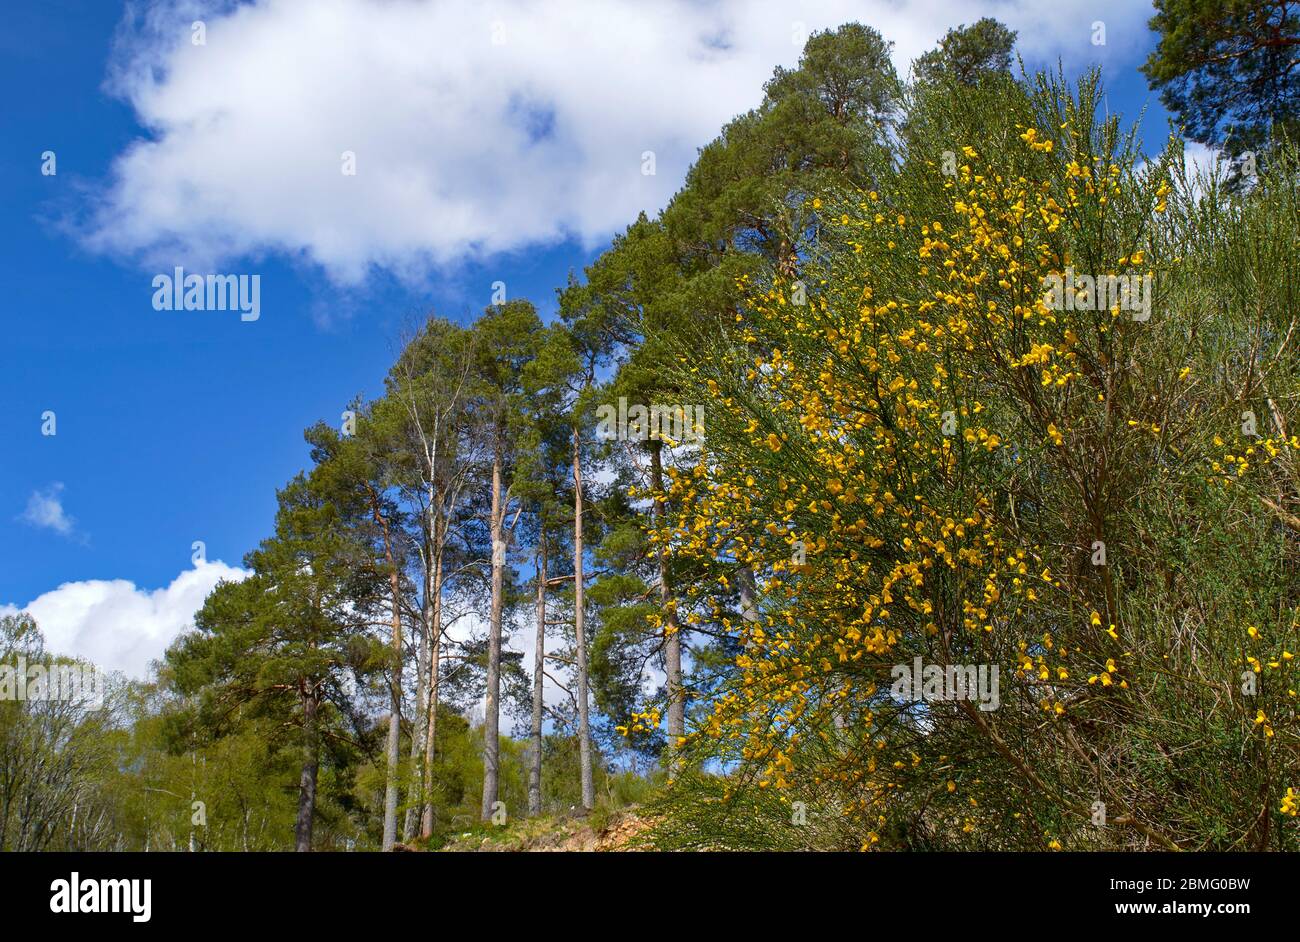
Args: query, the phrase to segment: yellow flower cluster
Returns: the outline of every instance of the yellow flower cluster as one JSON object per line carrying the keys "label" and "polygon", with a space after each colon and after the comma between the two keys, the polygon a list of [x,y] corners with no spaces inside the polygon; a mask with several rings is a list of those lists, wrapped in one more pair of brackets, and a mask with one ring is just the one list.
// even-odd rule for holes
{"label": "yellow flower cluster", "polygon": [[[709,574],[683,589],[679,612],[690,626],[711,626],[736,650],[734,661],[699,713],[688,743],[738,769],[736,783],[797,797],[831,790],[865,850],[879,845],[888,815],[906,795],[942,817],[948,833],[996,832],[1001,813],[957,793],[952,761],[925,742],[950,723],[981,724],[959,706],[906,703],[891,693],[891,670],[919,656],[934,664],[1002,664],[1003,696],[1032,711],[1034,728],[1090,721],[1120,712],[1150,678],[1133,657],[1138,638],[1112,594],[1081,589],[1079,548],[1035,541],[1020,515],[1044,510],[1016,502],[1028,479],[1055,479],[1074,489],[1104,455],[1101,438],[1159,460],[1187,436],[1160,412],[1143,413],[1141,398],[1118,403],[1103,359],[1136,324],[1113,310],[1049,304],[1044,282],[1071,269],[1076,236],[1111,204],[1127,200],[1132,167],[1068,151],[1031,126],[1021,133],[1023,168],[1042,162],[1044,171],[995,169],[968,145],[953,177],[936,176],[945,204],[923,216],[911,212],[904,195],[879,191],[816,198],[823,241],[838,248],[800,260],[798,276],[785,269],[740,279],[734,348],[709,370],[710,435],[684,464],[666,467],[665,514],[649,538],[690,571]],[[1215,473],[1277,456],[1300,441],[1264,438],[1213,464]],[[1129,243],[1106,256],[1117,269],[1147,264],[1147,251]],[[1271,740],[1275,722],[1260,709],[1254,724]],[[1163,211],[1168,184],[1158,183],[1156,211]],[[1190,474],[1200,485],[1204,465],[1192,462]],[[1292,659],[1284,650],[1268,663],[1274,668]],[[1060,839],[1044,834],[1046,847],[1060,849]]]}
{"label": "yellow flower cluster", "polygon": [[648,733],[658,729],[661,719],[661,712],[655,709],[644,712],[634,712],[628,724],[615,727],[616,731],[625,738],[637,733]]}
{"label": "yellow flower cluster", "polygon": [[[825,752],[804,747],[806,737],[890,753],[899,712],[881,684],[901,652],[939,638],[971,660],[993,660],[991,635],[1008,619],[1023,619],[1057,579],[1032,577],[1045,557],[1038,547],[1018,545],[1000,499],[962,482],[1010,473],[1032,452],[1024,442],[1011,451],[1006,417],[987,413],[976,361],[996,350],[1003,361],[994,365],[1009,382],[1034,369],[1034,388],[1054,390],[1035,419],[1044,445],[1061,447],[1066,416],[1061,405],[1083,373],[1078,357],[1079,333],[1092,327],[1046,305],[1042,279],[1069,263],[1052,239],[1086,195],[1102,193],[1089,179],[1079,192],[1055,194],[1049,184],[977,171],[968,162],[952,183],[950,218],[908,223],[907,213],[886,210],[876,191],[827,218],[850,247],[875,259],[913,255],[919,280],[910,296],[874,280],[866,269],[821,272],[805,305],[790,304],[791,285],[779,279],[762,288],[744,280],[751,304],[738,316],[752,353],[734,389],[709,381],[725,419],[711,422],[711,436],[730,423],[745,461],[704,449],[693,467],[669,469],[669,503],[677,517],[652,537],[681,557],[753,568],[762,605],[737,617],[706,592],[694,595],[700,620],[713,620],[737,639],[736,679],[717,699],[697,734],[736,746],[738,758],[758,764],[759,786],[783,789],[800,780],[831,780],[860,795],[855,811],[874,816],[913,767],[908,758],[847,764],[839,757],[795,773],[800,763]],[[1074,680],[1063,648],[1049,665],[1044,654],[1024,652],[1024,678],[1043,692],[1048,711],[1061,716],[1083,688]],[[1114,656],[1096,662],[1095,683],[1127,687]],[[1032,129],[1021,137],[1034,151],[1052,150]],[[774,456],[757,469],[749,455]],[[713,585],[731,588],[726,570]],[[952,625],[968,633],[962,640],[951,635]]]}

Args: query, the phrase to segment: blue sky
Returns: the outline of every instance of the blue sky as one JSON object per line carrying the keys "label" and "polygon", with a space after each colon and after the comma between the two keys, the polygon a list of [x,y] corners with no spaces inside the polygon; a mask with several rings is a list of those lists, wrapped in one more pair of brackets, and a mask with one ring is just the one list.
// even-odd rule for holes
{"label": "blue sky", "polygon": [[[275,491],[308,460],[300,432],[319,418],[335,421],[352,395],[378,393],[403,326],[429,312],[470,319],[487,304],[496,279],[551,312],[555,290],[641,208],[653,213],[676,189],[693,154],[731,114],[756,104],[771,67],[797,61],[789,23],[816,29],[858,17],[915,54],[948,27],[990,10],[1021,29],[1021,50],[1032,67],[1064,58],[1068,74],[1100,61],[1112,111],[1135,117],[1144,105],[1147,148],[1163,144],[1168,119],[1136,68],[1154,43],[1138,3],[1060,3],[1051,18],[1027,4],[805,4],[767,5],[675,3],[666,14],[591,5],[585,29],[535,3],[509,2],[498,24],[463,3],[377,6],[368,0],[322,2],[306,15],[278,3],[49,1],[12,7],[0,42],[4,132],[0,137],[0,261],[4,274],[4,331],[0,349],[0,606],[23,607],[44,595],[43,624],[52,643],[135,672],[178,631],[221,570],[191,565],[192,542],[204,541],[208,560],[235,565],[272,526]],[[151,278],[175,262],[193,270],[260,274],[261,317],[249,324],[232,312],[154,311]],[[332,168],[345,148],[358,153],[358,188]],[[389,36],[428,35],[427,46],[389,48]],[[1090,23],[1106,20],[1108,45],[1091,45]],[[194,47],[188,24],[203,17],[207,44]],[[40,434],[45,410],[56,413],[57,435]],[[656,151],[656,175],[641,173],[643,151]],[[40,173],[44,151],[56,153],[57,175]],[[582,71],[618,70],[617,81]],[[725,49],[700,37],[727,35]],[[470,103],[457,109],[458,81]]]}

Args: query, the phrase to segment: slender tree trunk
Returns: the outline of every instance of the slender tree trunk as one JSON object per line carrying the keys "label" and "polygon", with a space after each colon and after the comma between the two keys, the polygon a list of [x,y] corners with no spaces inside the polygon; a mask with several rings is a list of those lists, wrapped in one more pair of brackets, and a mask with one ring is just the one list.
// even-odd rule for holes
{"label": "slender tree trunk", "polygon": [[421,824],[421,835],[426,838],[432,836],[433,822],[433,801],[432,790],[438,708],[441,635],[443,566],[442,531],[438,530],[434,556],[433,604],[430,625],[430,655],[427,688],[429,701],[424,730],[424,800]]}
{"label": "slender tree trunk", "polygon": [[540,815],[542,806],[541,789],[542,759],[543,688],[544,674],[547,577],[546,541],[544,529],[539,536],[536,571],[537,591],[536,609],[537,625],[535,645],[531,724],[530,729],[531,749],[528,791],[529,814],[533,816]]}
{"label": "slender tree trunk", "polygon": [[374,515],[382,530],[386,563],[389,568],[389,578],[392,603],[391,630],[391,654],[390,713],[386,752],[387,758],[384,822],[382,850],[386,852],[392,850],[397,838],[398,783],[400,759],[400,733],[402,666],[403,655],[402,642],[400,579],[392,549],[388,521],[381,516],[376,500],[374,507]]}
{"label": "slender tree trunk", "polygon": [[411,737],[409,788],[410,797],[404,819],[403,840],[408,843],[414,838],[419,821],[426,783],[423,777],[425,766],[421,756],[425,743],[424,730],[427,722],[428,692],[426,681],[431,631],[432,550],[430,534],[426,528],[424,552],[423,597],[421,633],[417,669],[416,718]]}
{"label": "slender tree trunk", "polygon": [[[680,627],[668,575],[668,548],[664,544],[658,555],[659,592],[664,623],[665,647],[665,668],[668,699],[667,729],[670,754],[677,748],[677,739],[685,736],[685,704],[682,680],[681,641]],[[668,509],[659,499],[663,496],[662,447],[661,442],[653,442],[651,448],[652,489],[655,496],[655,523],[661,529]]]}
{"label": "slender tree trunk", "polygon": [[759,618],[756,602],[755,578],[752,567],[744,565],[737,570],[737,583],[739,588],[741,615],[742,619],[750,623],[758,622]]}
{"label": "slender tree trunk", "polygon": [[[197,758],[196,754],[193,750],[191,753],[191,761],[192,765],[191,774],[190,804],[192,813],[195,800],[195,779],[197,772]],[[192,853],[196,851],[196,845],[193,815],[191,812],[191,820],[188,837],[188,852]]]}
{"label": "slender tree trunk", "polygon": [[402,660],[400,614],[397,583],[398,578],[395,572],[391,577],[393,584],[393,652],[392,679],[390,693],[390,714],[387,741],[387,758],[383,850],[390,851],[395,843],[397,834],[398,784],[400,757],[401,683]]}
{"label": "slender tree trunk", "polygon": [[314,694],[303,695],[304,725],[303,763],[300,780],[300,790],[295,831],[295,851],[300,852],[310,852],[311,846],[319,757],[317,722],[318,700]]}
{"label": "slender tree trunk", "polygon": [[579,428],[575,424],[573,434],[573,471],[575,486],[574,519],[575,636],[578,677],[579,746],[582,803],[585,811],[590,811],[594,806],[594,788],[589,723],[587,650],[585,640],[584,608],[583,541],[583,510],[582,473]]}
{"label": "slender tree trunk", "polygon": [[503,587],[505,546],[503,541],[502,472],[502,460],[499,449],[494,456],[492,474],[491,533],[492,547],[490,628],[484,727],[484,778],[481,813],[482,821],[490,820],[498,799],[499,753],[499,678],[503,601]]}

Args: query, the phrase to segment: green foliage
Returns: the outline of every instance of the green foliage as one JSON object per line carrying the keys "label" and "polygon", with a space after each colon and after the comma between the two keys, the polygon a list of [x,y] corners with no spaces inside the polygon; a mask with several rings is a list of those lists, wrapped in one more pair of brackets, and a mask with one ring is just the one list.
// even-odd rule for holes
{"label": "green foliage", "polygon": [[1237,159],[1247,151],[1262,152],[1285,134],[1295,140],[1300,124],[1300,73],[1295,68],[1300,42],[1300,10],[1284,0],[1157,0],[1149,27],[1160,35],[1159,43],[1142,68],[1154,89],[1160,90],[1162,102],[1179,119],[1191,139],[1207,145],[1222,146],[1229,156]]}
{"label": "green foliage", "polygon": [[[1277,0],[1158,0],[1152,24],[1161,41],[1143,69],[1195,141],[1268,154],[1248,189],[1237,175],[1187,176],[1181,139],[1147,160],[1117,118],[1102,118],[1100,76],[1011,76],[1015,33],[989,17],[949,31],[901,82],[885,37],[860,23],[813,34],[794,68],[776,68],[757,107],[733,119],[705,147],[663,213],[638,218],[558,294],[558,318],[548,325],[524,298],[492,305],[469,327],[433,315],[408,336],[376,399],[352,401],[352,422],[307,429],[312,465],[279,490],[273,533],[245,558],[250,577],[215,587],[150,684],[113,683],[105,709],[0,700],[0,849],[378,849],[396,790],[406,839],[428,848],[588,840],[636,809],[655,822],[647,842],[660,849],[1300,849],[1288,787],[1300,788],[1293,658],[1300,646],[1297,310],[1300,305],[1297,13]],[[886,694],[889,665],[916,656],[1001,664],[1004,702],[992,718]],[[1083,273],[1142,266],[1158,285],[1151,321],[1129,324],[1109,310],[1039,312],[1040,276],[1070,266]],[[596,802],[584,824],[576,680],[534,717],[540,676],[482,626],[534,636],[541,615],[545,669],[560,677],[588,657]],[[595,416],[621,397],[634,404],[707,407],[705,441],[603,440]],[[519,722],[496,745],[505,826],[481,821],[488,734],[472,721],[499,671],[498,709]],[[0,663],[45,656],[38,627],[27,617],[0,617]],[[586,652],[577,647],[574,573],[581,535]],[[1091,827],[1085,810],[1103,795],[1115,827]],[[529,822],[529,774],[540,757],[540,811]],[[1102,536],[1111,559],[1096,568],[1086,552]],[[585,514],[575,535],[576,464]],[[960,427],[936,432],[946,410]]]}
{"label": "green foliage", "polygon": [[[791,571],[788,545],[760,553],[768,593],[762,625],[790,654],[766,661],[778,680],[756,671],[715,694],[715,706],[755,685],[790,699],[755,699],[735,726],[691,744],[691,768],[657,804],[656,846],[988,849],[1293,848],[1298,837],[1283,801],[1296,776],[1294,651],[1300,641],[1296,543],[1295,409],[1300,373],[1293,351],[1297,281],[1297,154],[1284,146],[1250,195],[1234,196],[1217,179],[1186,180],[1180,142],[1140,167],[1132,135],[1101,119],[1096,78],[1086,77],[1075,94],[1044,76],[1027,89],[1001,79],[960,93],[941,85],[918,90],[898,172],[880,178],[878,199],[851,187],[819,194],[828,226],[808,241],[796,273],[765,265],[744,311],[748,349],[725,336],[695,354],[677,375],[688,395],[714,396],[701,489],[710,495],[754,495],[733,515],[691,517],[674,538],[725,526],[739,545],[761,546],[770,525],[807,543],[810,566]],[[882,657],[821,655],[818,638],[856,647],[838,620],[882,599],[872,579],[910,556],[921,526],[892,527],[844,504],[806,434],[825,413],[820,396],[838,403],[847,424],[828,456],[903,454],[902,475],[875,485],[941,505],[960,522],[974,493],[1011,548],[1033,560],[1016,584],[1038,586],[1036,602],[973,631],[960,615],[981,596],[962,587],[962,569],[924,560],[887,625],[894,640]],[[1019,231],[1048,264],[1104,273],[1132,257],[1154,270],[1155,310],[1147,323],[1127,323],[1108,310],[1075,313],[1056,343],[1078,358],[1081,386],[1015,364],[1038,341],[1031,330],[1060,320],[997,317],[1016,281],[1010,269],[974,276],[970,296],[934,275],[937,242],[965,246],[960,201],[978,202],[991,236],[1002,217],[987,184],[1028,180],[1070,211],[1068,225]],[[984,721],[931,704],[919,718],[883,692],[891,663],[909,663],[914,653],[928,662],[1002,663],[1002,705]],[[1040,675],[1056,647],[1097,665],[1081,673]],[[1114,183],[1076,203],[1079,167],[1103,167]],[[946,330],[976,326],[959,345],[917,328],[932,317]],[[938,399],[961,411],[958,434],[945,446]],[[776,391],[760,381],[777,350],[789,368]],[[974,448],[976,429],[994,429],[1007,447]],[[944,150],[963,154],[956,181],[939,166]],[[811,286],[803,309],[788,300],[794,276]],[[795,500],[777,513],[765,505],[790,483]],[[1109,805],[1110,827],[1089,826],[1096,800]],[[1109,562],[1089,564],[1092,541],[1104,537]],[[803,801],[809,823],[792,826],[789,804]],[[886,391],[887,368],[903,370],[895,399]],[[1108,622],[1120,625],[1112,658],[1105,651]],[[694,609],[708,619],[732,617],[704,603]],[[1242,432],[1246,409],[1259,419],[1258,433]],[[1245,669],[1257,675],[1258,691],[1241,690]],[[1089,632],[1088,611],[1107,613]],[[828,545],[843,558],[813,558]],[[930,456],[952,454],[952,470]]]}
{"label": "green foliage", "polygon": [[122,693],[118,684],[103,680],[102,703],[82,685],[70,699],[55,692],[63,690],[63,681],[54,678],[60,668],[80,670],[92,666],[69,658],[48,656],[37,624],[26,614],[0,616],[0,668],[4,693],[0,700],[0,850],[22,851],[104,849],[114,846],[113,802],[103,787],[114,779],[114,745]]}
{"label": "green foliage", "polygon": [[915,62],[914,71],[917,82],[932,83],[948,80],[963,86],[972,86],[988,75],[1008,71],[1011,64],[1011,53],[1017,34],[994,19],[986,17],[969,26],[962,26],[948,31],[935,49],[925,53]]}

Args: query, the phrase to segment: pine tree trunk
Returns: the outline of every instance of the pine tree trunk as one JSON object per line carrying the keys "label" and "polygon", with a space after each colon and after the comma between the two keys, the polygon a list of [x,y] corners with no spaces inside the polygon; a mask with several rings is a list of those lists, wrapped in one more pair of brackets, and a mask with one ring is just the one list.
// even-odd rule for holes
{"label": "pine tree trunk", "polygon": [[[681,640],[679,623],[668,577],[668,549],[664,544],[658,555],[659,592],[664,623],[665,647],[665,668],[668,699],[667,727],[669,752],[677,748],[677,740],[685,735],[685,703],[682,682]],[[655,525],[662,530],[667,512],[666,504],[658,502],[663,495],[663,481],[661,452],[662,444],[654,441],[651,448],[652,489],[655,497]]]}
{"label": "pine tree trunk", "polygon": [[433,822],[433,805],[432,790],[438,707],[442,609],[441,602],[443,575],[443,553],[440,532],[434,556],[433,608],[430,624],[430,650],[429,675],[427,684],[428,706],[424,731],[425,743],[423,753],[424,767],[423,780],[425,789],[421,823],[421,835],[426,838],[432,836]]}
{"label": "pine tree trunk", "polygon": [[400,733],[402,666],[403,655],[402,642],[400,579],[393,552],[388,522],[380,513],[376,499],[374,506],[374,515],[382,530],[386,562],[388,566],[392,608],[391,621],[391,652],[390,715],[386,750],[387,764],[382,851],[391,851],[396,842],[397,834],[398,783],[400,759]]}
{"label": "pine tree trunk", "polygon": [[304,713],[303,736],[303,762],[300,779],[300,790],[295,831],[295,851],[308,853],[311,849],[312,832],[319,760],[319,751],[317,729],[317,712],[318,702],[315,696],[304,694],[302,703]]}
{"label": "pine tree trunk", "polygon": [[539,536],[536,571],[537,589],[536,611],[537,623],[535,646],[531,725],[530,730],[531,748],[528,790],[529,814],[534,817],[540,814],[542,805],[541,790],[542,757],[543,689],[545,656],[547,573],[546,544],[544,531]]}
{"label": "pine tree trunk", "polygon": [[582,803],[585,811],[590,811],[594,806],[594,787],[589,726],[588,673],[584,618],[583,533],[583,508],[582,475],[579,429],[575,424],[573,435],[573,471],[575,486],[574,515],[575,637],[578,678],[579,748]]}
{"label": "pine tree trunk", "polygon": [[430,534],[426,529],[426,544],[424,550],[424,594],[422,610],[422,626],[417,666],[416,721],[413,727],[411,738],[408,806],[404,817],[403,840],[408,843],[414,838],[419,821],[426,784],[423,775],[425,765],[420,757],[426,742],[423,733],[427,723],[428,691],[426,682],[431,631],[432,550]]}
{"label": "pine tree trunk", "polygon": [[742,619],[749,623],[754,623],[760,620],[756,604],[755,578],[752,567],[744,564],[737,572],[737,583],[739,588],[741,615]]}
{"label": "pine tree trunk", "polygon": [[498,799],[499,753],[499,676],[502,623],[504,563],[503,521],[504,511],[501,498],[502,472],[502,460],[499,450],[494,456],[492,475],[491,535],[492,543],[491,594],[490,628],[485,709],[483,758],[484,776],[481,815],[483,821],[490,820]]}

